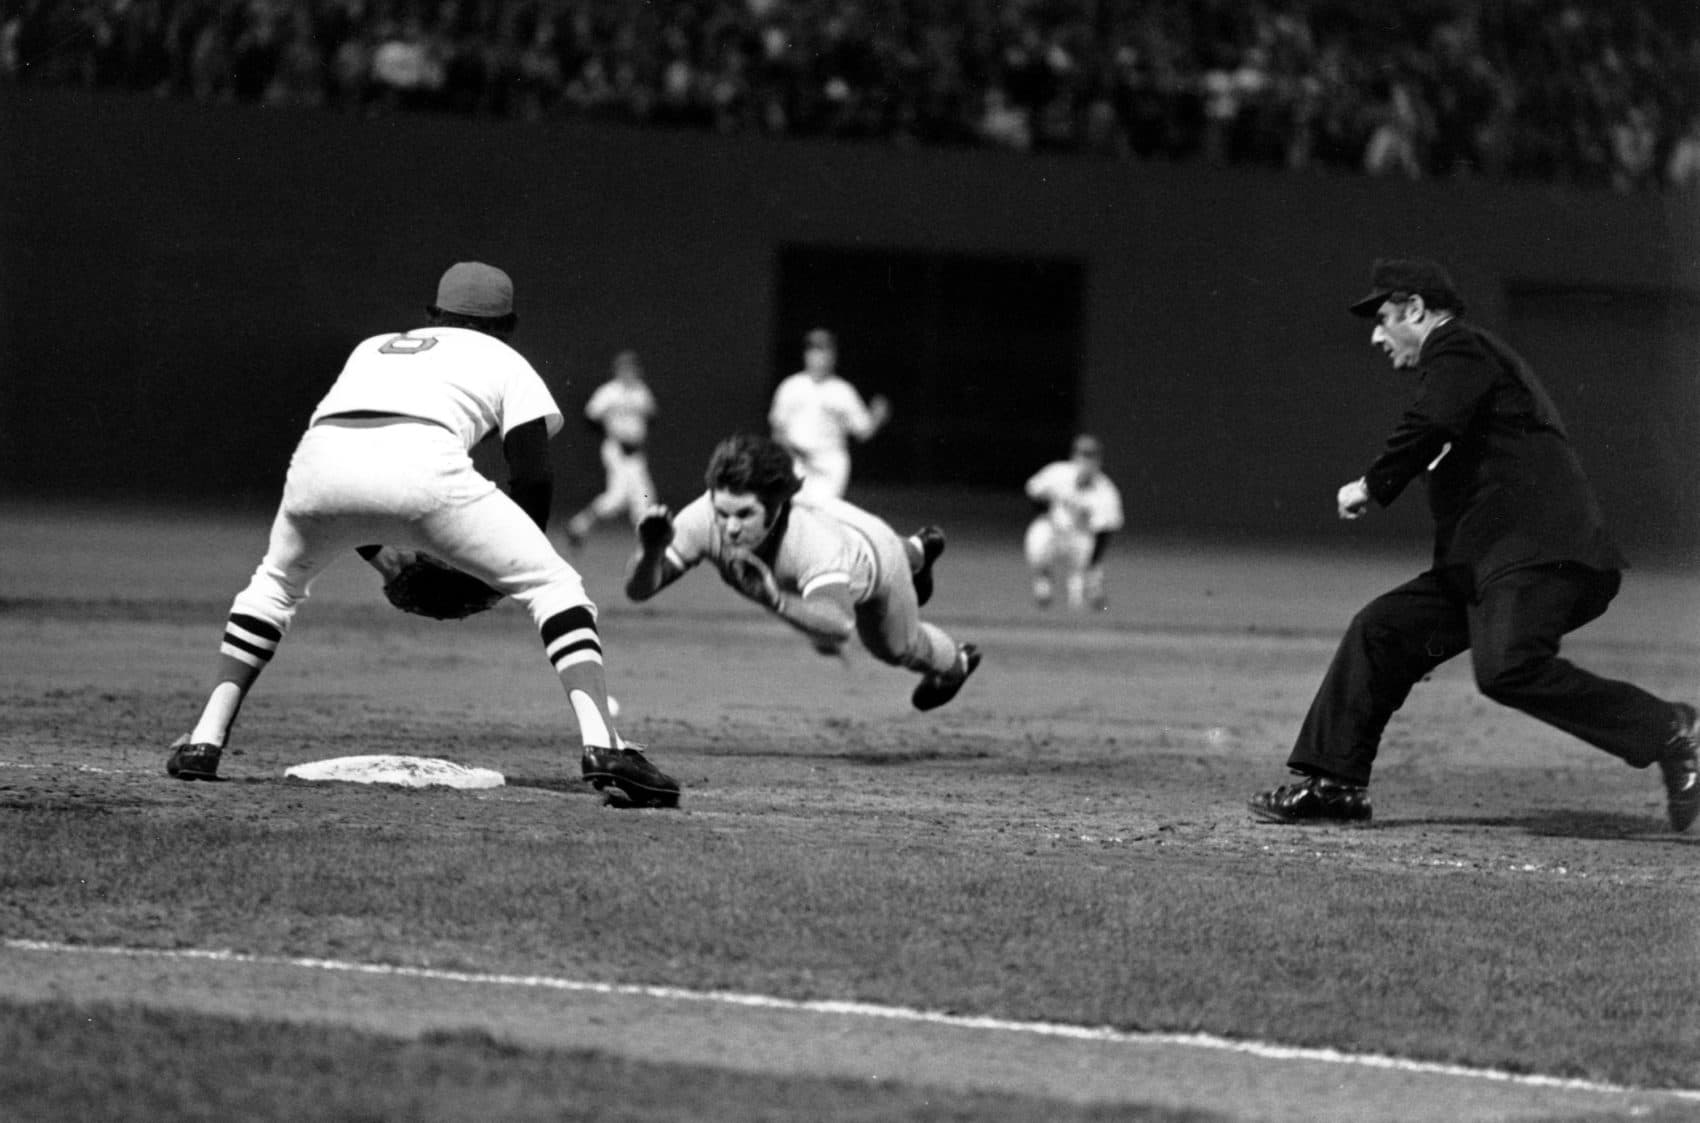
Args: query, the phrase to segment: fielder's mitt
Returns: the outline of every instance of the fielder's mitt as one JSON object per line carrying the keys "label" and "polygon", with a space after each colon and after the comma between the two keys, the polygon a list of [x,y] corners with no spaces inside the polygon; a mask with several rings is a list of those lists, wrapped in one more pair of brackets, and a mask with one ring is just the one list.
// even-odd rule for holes
{"label": "fielder's mitt", "polygon": [[480,580],[427,554],[420,553],[382,586],[386,598],[397,608],[405,612],[441,620],[461,619],[488,610],[502,599],[503,594]]}

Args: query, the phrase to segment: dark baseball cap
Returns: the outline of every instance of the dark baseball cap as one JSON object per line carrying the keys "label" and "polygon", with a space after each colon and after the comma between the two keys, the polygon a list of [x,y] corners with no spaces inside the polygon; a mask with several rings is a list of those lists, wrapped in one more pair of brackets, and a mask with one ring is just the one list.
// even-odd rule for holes
{"label": "dark baseball cap", "polygon": [[1419,294],[1432,306],[1461,312],[1464,308],[1456,286],[1443,266],[1432,260],[1381,258],[1374,262],[1371,273],[1371,292],[1349,306],[1350,313],[1361,318],[1374,318],[1381,304],[1396,294],[1408,295]]}
{"label": "dark baseball cap", "polygon": [[813,348],[817,347],[831,349],[836,349],[835,338],[832,332],[821,328],[816,328],[808,332],[805,337],[805,346]]}
{"label": "dark baseball cap", "polygon": [[439,282],[435,305],[440,311],[478,317],[497,318],[513,313],[513,284],[508,275],[500,269],[478,262],[461,262],[450,267],[442,276]]}

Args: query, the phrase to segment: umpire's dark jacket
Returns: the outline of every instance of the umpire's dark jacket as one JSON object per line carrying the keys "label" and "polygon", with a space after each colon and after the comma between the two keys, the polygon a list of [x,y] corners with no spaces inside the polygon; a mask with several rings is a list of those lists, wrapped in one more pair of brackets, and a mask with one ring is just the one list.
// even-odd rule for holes
{"label": "umpire's dark jacket", "polygon": [[1386,507],[1439,457],[1427,480],[1435,526],[1434,565],[1467,578],[1473,590],[1510,569],[1571,561],[1599,570],[1619,570],[1627,564],[1604,527],[1599,506],[1556,409],[1530,366],[1501,340],[1482,329],[1456,318],[1437,326],[1424,341],[1418,356],[1419,393],[1364,476],[1371,497]]}

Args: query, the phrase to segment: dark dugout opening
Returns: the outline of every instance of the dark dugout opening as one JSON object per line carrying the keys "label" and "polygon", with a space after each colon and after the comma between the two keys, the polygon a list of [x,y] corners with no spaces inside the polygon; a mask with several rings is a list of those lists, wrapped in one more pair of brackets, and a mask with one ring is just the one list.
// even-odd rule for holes
{"label": "dark dugout opening", "polygon": [[1079,414],[1085,267],[1076,261],[789,244],[780,248],[772,385],[802,367],[802,336],[813,327],[826,327],[838,336],[838,371],[867,398],[883,393],[892,403],[892,419],[874,440],[854,448],[854,481],[1017,489],[1034,469],[1065,452]]}

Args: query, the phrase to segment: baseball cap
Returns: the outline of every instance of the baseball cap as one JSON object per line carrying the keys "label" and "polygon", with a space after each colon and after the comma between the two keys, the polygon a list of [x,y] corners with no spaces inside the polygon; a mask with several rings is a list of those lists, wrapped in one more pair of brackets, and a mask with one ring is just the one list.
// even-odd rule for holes
{"label": "baseball cap", "polygon": [[507,316],[513,312],[513,285],[508,275],[500,269],[479,262],[463,262],[452,265],[439,280],[435,305],[441,311],[472,316],[493,318]]}
{"label": "baseball cap", "polygon": [[1425,259],[1407,259],[1379,258],[1373,264],[1371,274],[1371,292],[1349,306],[1349,312],[1361,318],[1374,318],[1381,304],[1394,294],[1422,294],[1428,303],[1461,312],[1463,305],[1455,285],[1447,271],[1439,263]]}
{"label": "baseball cap", "polygon": [[1102,446],[1098,439],[1089,435],[1080,435],[1075,438],[1072,447],[1072,456],[1102,459]]}
{"label": "baseball cap", "polygon": [[817,328],[808,332],[805,337],[805,346],[812,348],[818,347],[836,349],[835,338],[831,331]]}

